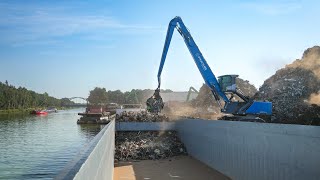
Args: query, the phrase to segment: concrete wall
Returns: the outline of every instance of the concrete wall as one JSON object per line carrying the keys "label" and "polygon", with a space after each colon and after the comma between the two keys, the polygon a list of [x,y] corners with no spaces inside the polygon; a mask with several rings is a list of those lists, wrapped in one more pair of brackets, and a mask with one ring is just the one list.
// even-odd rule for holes
{"label": "concrete wall", "polygon": [[177,123],[176,126],[180,137],[186,146],[188,153],[192,156],[233,179],[243,180],[270,179],[286,179],[290,180],[299,179],[306,179],[311,180],[320,178],[320,127],[312,126],[295,125],[273,124],[245,122],[217,121],[186,119]]}
{"label": "concrete wall", "polygon": [[116,122],[116,131],[162,131],[167,130],[167,131],[171,130],[175,130],[175,123],[173,122],[151,122],[153,123],[147,122]]}
{"label": "concrete wall", "polygon": [[101,138],[95,147],[86,160],[82,165],[80,169],[73,179],[77,180],[99,180],[103,179],[108,180],[112,180],[113,178],[114,159],[115,135],[115,121],[113,120],[104,128],[106,128]]}

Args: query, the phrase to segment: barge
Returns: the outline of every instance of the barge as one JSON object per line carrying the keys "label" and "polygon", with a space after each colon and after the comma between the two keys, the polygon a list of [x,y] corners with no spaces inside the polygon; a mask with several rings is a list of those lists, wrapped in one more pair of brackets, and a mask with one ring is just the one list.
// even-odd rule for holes
{"label": "barge", "polygon": [[87,112],[83,113],[78,113],[78,115],[82,116],[79,120],[78,118],[77,124],[107,124],[109,122],[110,118],[110,114],[109,112],[95,113],[90,113]]}
{"label": "barge", "polygon": [[109,103],[111,104],[103,105],[88,105],[85,112],[83,113],[78,113],[78,115],[82,116],[79,120],[78,118],[77,124],[107,124],[114,115],[115,114],[115,110],[118,106],[118,105],[114,103]]}

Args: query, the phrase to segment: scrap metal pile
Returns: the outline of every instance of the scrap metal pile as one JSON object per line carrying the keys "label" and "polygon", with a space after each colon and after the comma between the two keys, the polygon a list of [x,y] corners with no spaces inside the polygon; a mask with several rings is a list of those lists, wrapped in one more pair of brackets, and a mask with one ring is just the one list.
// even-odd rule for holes
{"label": "scrap metal pile", "polygon": [[[253,85],[248,82],[238,78],[237,85],[239,89],[247,93],[245,94],[258,100],[267,100],[273,103],[273,122],[296,124],[303,124],[320,125],[320,46],[314,46],[314,47],[307,49],[304,53],[302,58],[297,60],[290,64],[286,65],[286,67],[279,70],[272,76],[266,80],[262,86],[260,87],[258,93]],[[209,107],[217,108],[209,88],[204,84],[201,88],[198,96],[192,103],[194,107],[206,109]]]}
{"label": "scrap metal pile", "polygon": [[[196,99],[192,101],[193,106],[195,107],[199,107],[206,108],[210,107],[218,109],[218,113],[220,110],[220,109],[214,98],[210,89],[206,84],[203,84],[199,91],[199,93]],[[250,82],[246,80],[240,79],[242,78],[237,78],[236,81],[237,86],[241,91],[245,92],[247,96],[252,97],[257,91],[257,90],[254,85],[250,84]],[[236,96],[235,99],[237,99],[238,100]]]}
{"label": "scrap metal pile", "polygon": [[266,99],[273,102],[273,110],[276,122],[285,123],[305,124],[320,125],[320,54],[320,46],[316,46],[308,49],[304,52],[302,59],[299,59],[288,65],[284,68],[279,70],[272,76],[263,83],[255,97],[257,99]]}
{"label": "scrap metal pile", "polygon": [[[220,108],[215,100],[209,87],[205,84],[203,84],[199,91],[199,93],[196,99],[192,100],[191,103],[193,107],[196,110],[190,115],[188,116],[196,118],[215,119],[219,119],[225,115],[221,113],[221,112]],[[237,86],[241,91],[245,92],[245,95],[252,97],[257,91],[257,90],[254,85],[250,84],[250,82],[246,80],[240,79],[242,78],[237,78],[236,81]],[[236,100],[239,100],[239,97],[235,97]]]}
{"label": "scrap metal pile", "polygon": [[119,116],[117,117],[117,121],[124,122],[158,122],[169,121],[169,117],[164,114],[160,114],[150,113],[146,111],[141,111],[139,112],[124,112]]}
{"label": "scrap metal pile", "polygon": [[139,131],[137,132],[116,132],[116,138],[115,159],[119,161],[138,160],[148,160],[163,159],[179,155],[183,155],[188,154],[185,147],[178,137],[177,133],[174,131],[166,131],[162,132],[156,131]]}

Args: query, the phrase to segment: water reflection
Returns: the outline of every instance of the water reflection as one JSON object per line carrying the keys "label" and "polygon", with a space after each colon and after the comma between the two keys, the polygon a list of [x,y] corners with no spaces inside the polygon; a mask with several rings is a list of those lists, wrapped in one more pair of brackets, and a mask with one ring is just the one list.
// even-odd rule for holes
{"label": "water reflection", "polygon": [[88,139],[92,139],[95,135],[99,133],[102,128],[103,130],[104,125],[94,124],[78,124],[78,129],[79,135],[83,136]]}
{"label": "water reflection", "polygon": [[0,179],[52,179],[86,144],[90,142],[94,137],[102,128],[100,125],[78,125],[76,122],[79,117],[76,113],[83,112],[83,109],[76,109],[74,110],[59,111],[58,113],[52,113],[45,116],[40,116],[24,114],[20,114],[0,115]]}

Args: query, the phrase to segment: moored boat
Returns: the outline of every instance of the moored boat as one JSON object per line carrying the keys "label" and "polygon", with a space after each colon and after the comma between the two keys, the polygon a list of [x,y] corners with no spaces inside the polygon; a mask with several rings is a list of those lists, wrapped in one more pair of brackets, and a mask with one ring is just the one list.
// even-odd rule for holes
{"label": "moored boat", "polygon": [[57,112],[57,108],[53,107],[50,107],[45,110],[47,113]]}
{"label": "moored boat", "polygon": [[48,113],[48,112],[41,110],[35,110],[31,111],[31,114],[40,115],[47,115]]}

